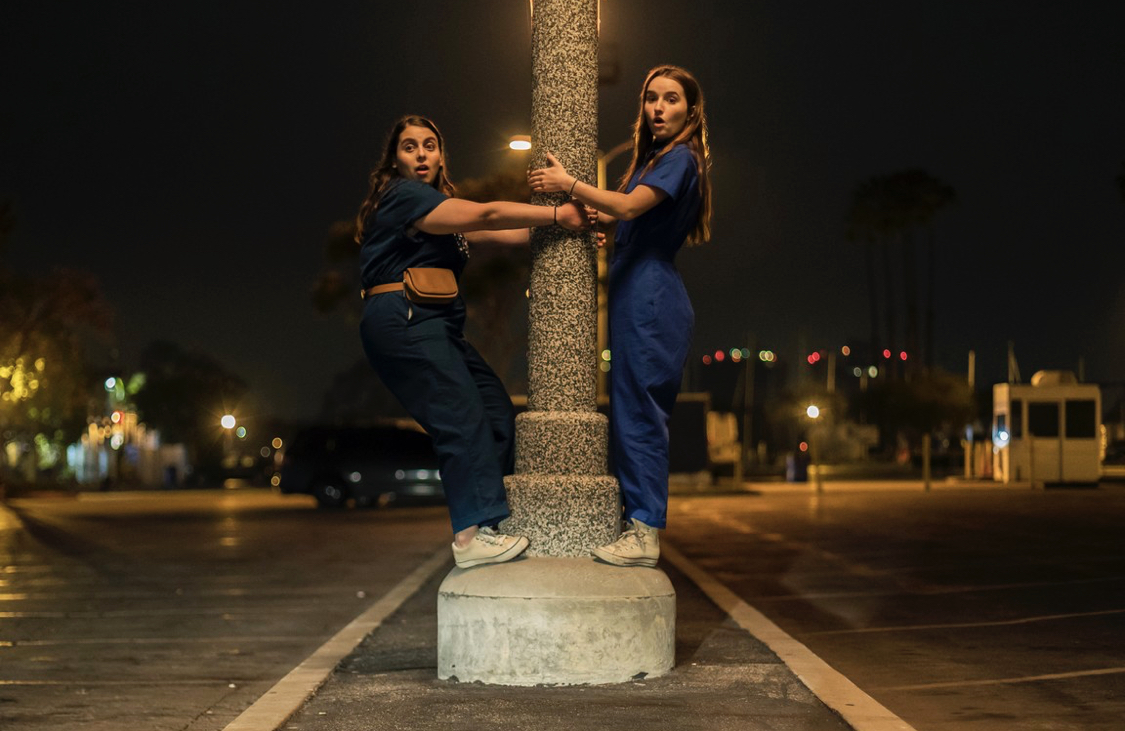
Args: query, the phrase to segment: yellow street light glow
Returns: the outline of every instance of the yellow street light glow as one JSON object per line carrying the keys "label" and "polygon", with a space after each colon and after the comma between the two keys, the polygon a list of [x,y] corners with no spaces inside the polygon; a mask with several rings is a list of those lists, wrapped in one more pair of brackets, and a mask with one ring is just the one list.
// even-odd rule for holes
{"label": "yellow street light glow", "polygon": [[806,413],[809,418],[815,419],[819,417],[820,413],[819,408],[815,405],[809,405],[806,410]]}
{"label": "yellow street light glow", "polygon": [[221,417],[220,423],[222,427],[227,429],[231,429],[235,426],[236,422],[235,417],[230,414],[226,414]]}
{"label": "yellow street light glow", "polygon": [[515,135],[510,138],[509,144],[509,148],[513,150],[522,151],[530,150],[532,146],[531,138],[527,135]]}

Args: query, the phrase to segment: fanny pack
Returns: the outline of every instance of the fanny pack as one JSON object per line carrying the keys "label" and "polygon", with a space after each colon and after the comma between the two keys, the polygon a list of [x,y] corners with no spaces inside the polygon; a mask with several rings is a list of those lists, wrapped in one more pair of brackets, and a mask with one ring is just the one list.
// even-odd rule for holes
{"label": "fanny pack", "polygon": [[448,304],[453,302],[459,293],[456,278],[451,270],[442,268],[415,267],[404,270],[403,281],[379,285],[361,291],[361,297],[365,299],[370,296],[391,291],[403,291],[406,298],[411,302],[423,304]]}

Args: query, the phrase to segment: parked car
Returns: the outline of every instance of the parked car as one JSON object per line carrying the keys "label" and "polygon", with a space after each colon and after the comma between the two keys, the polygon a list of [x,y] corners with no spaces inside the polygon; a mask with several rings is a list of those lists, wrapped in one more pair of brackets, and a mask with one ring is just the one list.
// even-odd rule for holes
{"label": "parked car", "polygon": [[444,502],[438,464],[430,437],[419,429],[400,422],[360,427],[311,427],[299,431],[285,450],[279,475],[278,489],[283,493],[311,494],[323,508],[340,508],[352,501],[357,505],[386,505],[393,501],[407,499],[430,502]]}

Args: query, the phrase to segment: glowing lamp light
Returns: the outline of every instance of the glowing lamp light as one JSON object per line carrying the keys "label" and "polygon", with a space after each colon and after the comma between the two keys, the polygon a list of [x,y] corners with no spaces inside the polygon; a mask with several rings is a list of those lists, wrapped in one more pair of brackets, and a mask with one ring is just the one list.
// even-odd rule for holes
{"label": "glowing lamp light", "polygon": [[275,437],[271,443],[274,449],[280,449],[283,445],[283,441],[280,437]]}
{"label": "glowing lamp light", "polygon": [[858,367],[854,367],[853,370],[853,374],[856,378],[861,377],[863,373],[862,369]]}
{"label": "glowing lamp light", "polygon": [[704,365],[710,365],[712,362],[712,357],[706,354],[702,356],[702,361]]}
{"label": "glowing lamp light", "polygon": [[114,411],[111,415],[111,419],[112,423],[117,424],[121,423],[123,418],[123,413],[120,411]]}
{"label": "glowing lamp light", "polygon": [[908,355],[905,351],[901,351],[903,352],[900,352],[899,356],[902,361],[906,361],[908,359]]}
{"label": "glowing lamp light", "polygon": [[820,413],[820,409],[815,405],[809,405],[806,410],[806,415],[810,418],[815,419],[819,417]]}
{"label": "glowing lamp light", "polygon": [[515,135],[510,138],[509,145],[510,150],[523,151],[530,150],[532,146],[531,138],[527,135]]}
{"label": "glowing lamp light", "polygon": [[236,435],[241,439],[245,439],[247,432],[246,428],[240,425],[236,430]]}
{"label": "glowing lamp light", "polygon": [[891,358],[891,351],[888,349],[884,349],[883,352],[883,356],[886,360]]}
{"label": "glowing lamp light", "polygon": [[115,390],[117,379],[113,377],[110,377],[105,380],[104,385],[105,390],[111,392]]}
{"label": "glowing lamp light", "polygon": [[867,370],[869,377],[873,378],[877,377],[879,372],[877,366],[870,366]]}
{"label": "glowing lamp light", "polygon": [[809,448],[808,442],[804,441],[801,441],[798,446],[800,452],[807,452]]}
{"label": "glowing lamp light", "polygon": [[231,429],[235,426],[236,422],[235,417],[230,414],[226,414],[221,417],[220,422],[221,426],[226,429]]}
{"label": "glowing lamp light", "polygon": [[851,352],[851,351],[850,347],[845,345],[841,348],[841,352],[846,358],[846,356],[850,356]]}
{"label": "glowing lamp light", "polygon": [[611,350],[605,348],[601,353],[601,359],[607,362],[611,361]]}
{"label": "glowing lamp light", "polygon": [[714,360],[717,362],[722,362],[725,358],[725,353],[721,350],[717,350],[714,355]]}

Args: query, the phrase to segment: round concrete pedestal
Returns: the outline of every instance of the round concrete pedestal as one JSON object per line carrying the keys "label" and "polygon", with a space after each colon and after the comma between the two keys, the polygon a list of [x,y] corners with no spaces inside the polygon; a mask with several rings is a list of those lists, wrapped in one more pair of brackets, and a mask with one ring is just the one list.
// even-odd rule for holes
{"label": "round concrete pedestal", "polygon": [[660,676],[673,669],[675,645],[675,592],[667,576],[658,568],[623,568],[601,564],[589,558],[536,557],[463,570],[454,568],[438,589],[438,675],[441,679],[515,686],[623,683],[639,675]]}

